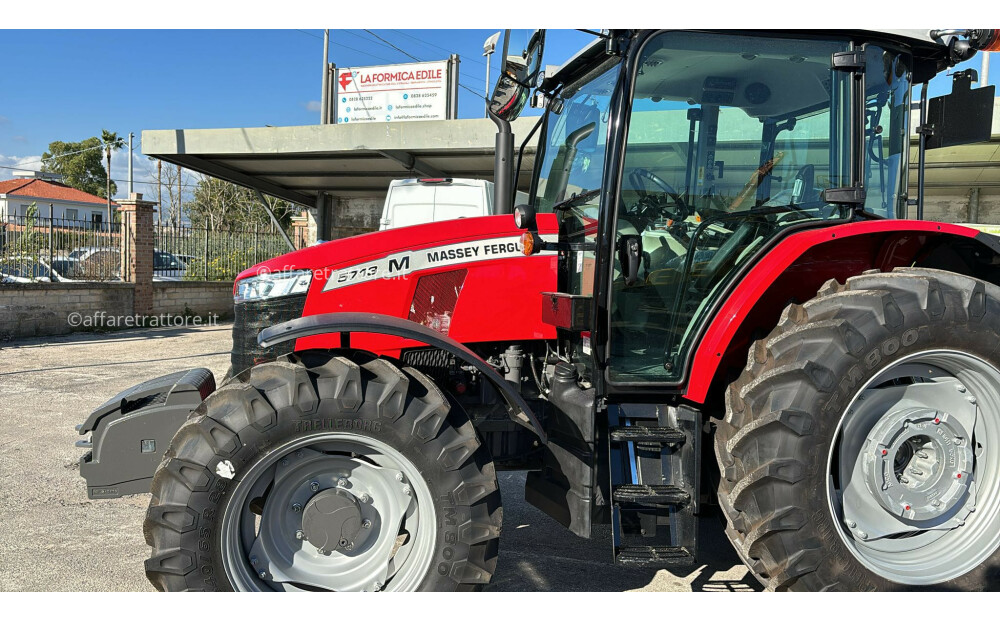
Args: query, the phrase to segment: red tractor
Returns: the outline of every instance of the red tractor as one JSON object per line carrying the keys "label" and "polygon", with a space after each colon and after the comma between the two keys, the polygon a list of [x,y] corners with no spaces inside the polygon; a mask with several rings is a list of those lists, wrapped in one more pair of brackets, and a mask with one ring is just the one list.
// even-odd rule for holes
{"label": "red tractor", "polygon": [[[615,558],[620,564],[672,567],[696,561],[698,513],[717,503],[729,538],[756,579],[775,590],[999,589],[1000,576],[1000,242],[966,227],[921,221],[925,150],[989,139],[994,88],[972,89],[973,72],[955,73],[952,94],[927,100],[927,80],[980,50],[1000,49],[998,30],[809,32],[605,31],[553,75],[538,74],[544,33],[536,32],[522,58],[508,58],[490,106],[498,131],[494,216],[422,225],[329,242],[268,261],[241,274],[235,285],[232,370],[217,390],[211,373],[201,368],[147,382],[112,398],[79,428],[93,447],[80,464],[92,498],[152,491],[144,532],[152,551],[145,572],[160,590],[457,590],[487,585],[496,567],[503,517],[496,470],[527,469],[526,500],[585,538],[597,522],[611,522]],[[514,147],[509,125],[533,91],[534,104],[545,108],[528,204],[512,208]],[[911,92],[920,85],[920,183],[908,188]]]}

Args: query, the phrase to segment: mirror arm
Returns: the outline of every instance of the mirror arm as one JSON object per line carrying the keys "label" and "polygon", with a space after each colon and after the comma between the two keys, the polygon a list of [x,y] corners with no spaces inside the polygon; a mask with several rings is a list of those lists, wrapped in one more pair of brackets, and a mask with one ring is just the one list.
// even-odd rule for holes
{"label": "mirror arm", "polygon": [[512,168],[514,145],[514,135],[511,130],[511,124],[493,113],[492,110],[488,110],[489,116],[497,126],[495,142],[494,171],[494,194],[493,215],[511,214],[513,210],[513,192],[511,187],[513,179]]}

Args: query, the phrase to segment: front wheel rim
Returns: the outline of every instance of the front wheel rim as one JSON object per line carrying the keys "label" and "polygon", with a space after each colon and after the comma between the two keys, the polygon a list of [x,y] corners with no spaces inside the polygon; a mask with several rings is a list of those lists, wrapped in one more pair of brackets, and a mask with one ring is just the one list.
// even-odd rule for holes
{"label": "front wheel rim", "polygon": [[851,553],[872,572],[893,582],[909,585],[933,585],[957,578],[976,568],[1000,547],[1000,384],[1000,371],[974,354],[952,350],[934,350],[914,354],[890,364],[860,389],[840,420],[827,464],[828,502],[840,536]]}
{"label": "front wheel rim", "polygon": [[220,528],[222,562],[233,589],[244,591],[279,590],[377,591],[417,589],[430,567],[436,540],[436,520],[432,494],[416,466],[396,449],[377,439],[348,433],[323,433],[286,442],[253,465],[240,479],[224,506]]}

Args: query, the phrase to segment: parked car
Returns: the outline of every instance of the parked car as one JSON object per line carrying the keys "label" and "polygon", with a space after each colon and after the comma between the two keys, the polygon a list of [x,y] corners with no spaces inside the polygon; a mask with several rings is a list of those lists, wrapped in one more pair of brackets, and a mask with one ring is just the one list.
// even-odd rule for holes
{"label": "parked car", "polygon": [[0,258],[0,283],[22,283],[62,281],[70,281],[77,276],[79,265],[75,259],[65,258],[55,258],[50,266],[47,259],[27,256]]}
{"label": "parked car", "polygon": [[186,263],[170,252],[159,250],[154,250],[153,281],[173,281],[182,280],[186,272],[187,267]]}

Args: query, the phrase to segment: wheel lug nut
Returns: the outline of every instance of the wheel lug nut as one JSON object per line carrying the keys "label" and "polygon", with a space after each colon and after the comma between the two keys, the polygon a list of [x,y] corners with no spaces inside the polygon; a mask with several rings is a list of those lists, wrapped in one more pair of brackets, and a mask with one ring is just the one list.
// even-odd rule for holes
{"label": "wheel lug nut", "polygon": [[408,496],[411,494],[411,490],[409,485],[404,485],[402,489],[403,494]]}
{"label": "wheel lug nut", "polygon": [[379,591],[383,588],[383,583],[377,581],[373,583],[373,590],[375,591]]}
{"label": "wheel lug nut", "polygon": [[371,499],[368,493],[362,493],[359,499],[362,503],[368,503]]}
{"label": "wheel lug nut", "polygon": [[846,520],[846,524],[850,529],[856,528],[857,525],[855,521],[851,520]]}
{"label": "wheel lug nut", "polygon": [[254,566],[255,566],[258,564],[258,560],[256,556],[251,556],[250,559],[251,564]]}
{"label": "wheel lug nut", "polygon": [[300,540],[304,539],[304,534],[302,530],[297,530],[295,534],[296,539]]}
{"label": "wheel lug nut", "polygon": [[265,571],[261,571],[259,572],[259,576],[261,579],[265,579],[266,577],[266,573]]}
{"label": "wheel lug nut", "polygon": [[929,456],[926,452],[922,451],[918,451],[916,454],[917,457],[921,459],[927,459],[930,457]]}
{"label": "wheel lug nut", "polygon": [[291,507],[292,511],[297,513],[301,512],[302,508],[301,504],[297,503],[294,503]]}
{"label": "wheel lug nut", "polygon": [[909,480],[905,477],[901,477],[900,480],[900,482],[904,484],[908,484],[909,482]]}
{"label": "wheel lug nut", "polygon": [[310,489],[314,492],[318,491],[320,486],[318,482],[313,480],[310,484]]}
{"label": "wheel lug nut", "polygon": [[370,520],[366,519],[364,521],[363,519],[361,526],[365,529],[370,529],[372,525]]}
{"label": "wheel lug nut", "polygon": [[403,474],[401,473],[397,473],[395,477],[395,478],[397,481],[402,483],[404,480]]}
{"label": "wheel lug nut", "polygon": [[280,462],[280,465],[283,466],[287,466],[288,462],[288,459],[286,458],[282,458]]}
{"label": "wheel lug nut", "polygon": [[971,404],[975,404],[977,403],[977,399],[973,396],[971,396],[971,395],[967,397],[967,401]]}
{"label": "wheel lug nut", "polygon": [[337,482],[338,487],[347,487],[349,481],[345,478],[339,478]]}
{"label": "wheel lug nut", "polygon": [[957,391],[961,393],[965,393],[967,391],[965,387],[965,386],[964,386],[960,384],[956,386]]}
{"label": "wheel lug nut", "polygon": [[868,534],[866,532],[858,530],[857,535],[859,539],[865,540],[868,538]]}

